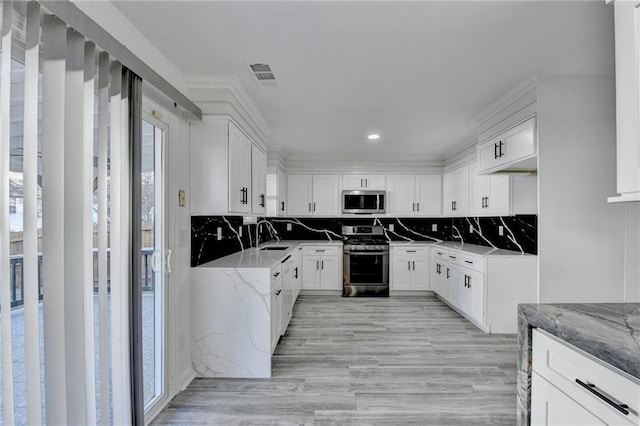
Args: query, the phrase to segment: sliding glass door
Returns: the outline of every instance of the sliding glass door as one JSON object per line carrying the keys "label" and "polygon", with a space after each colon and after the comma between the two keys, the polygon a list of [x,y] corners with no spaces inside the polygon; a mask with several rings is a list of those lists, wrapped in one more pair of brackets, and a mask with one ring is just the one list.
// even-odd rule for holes
{"label": "sliding glass door", "polygon": [[149,116],[145,116],[142,128],[142,174],[141,179],[142,263],[143,267],[142,286],[142,318],[143,382],[145,413],[150,410],[165,397],[166,393],[166,300],[166,276],[170,254],[167,250],[165,213],[166,209],[164,185],[165,169],[165,141],[168,128],[162,123]]}

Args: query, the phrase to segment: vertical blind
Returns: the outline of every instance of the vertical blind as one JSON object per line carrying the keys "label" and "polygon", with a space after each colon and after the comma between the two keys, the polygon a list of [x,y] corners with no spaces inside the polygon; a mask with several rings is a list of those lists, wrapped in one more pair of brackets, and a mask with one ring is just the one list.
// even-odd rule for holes
{"label": "vertical blind", "polygon": [[[131,362],[137,359],[131,345],[132,304],[132,247],[131,177],[132,115],[128,91],[137,77],[93,43],[35,2],[16,2],[4,0],[2,4],[0,68],[0,322],[1,424],[128,424],[140,422],[131,414],[140,408],[135,406],[136,387],[131,378]],[[20,363],[24,364],[24,376],[16,370]]]}

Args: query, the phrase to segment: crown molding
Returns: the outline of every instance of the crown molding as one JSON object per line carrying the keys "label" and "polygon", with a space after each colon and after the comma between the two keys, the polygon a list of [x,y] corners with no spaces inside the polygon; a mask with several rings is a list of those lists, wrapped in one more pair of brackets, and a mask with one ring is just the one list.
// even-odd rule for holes
{"label": "crown molding", "polygon": [[267,166],[272,167],[277,167],[282,170],[286,170],[286,162],[287,158],[285,154],[280,151],[273,151],[269,150],[267,153]]}
{"label": "crown molding", "polygon": [[398,172],[417,173],[441,172],[444,164],[442,158],[431,156],[415,156],[365,155],[352,154],[340,155],[298,155],[286,155],[285,167],[287,172],[292,173],[390,173]]}
{"label": "crown molding", "polygon": [[511,104],[537,88],[538,81],[538,77],[530,77],[521,82],[514,87],[499,98],[472,119],[473,122],[480,124],[499,113]]}
{"label": "crown molding", "polygon": [[460,144],[445,155],[444,170],[447,171],[469,163],[475,161],[477,157],[477,146],[478,142],[477,137],[473,137]]}
{"label": "crown molding", "polygon": [[233,108],[244,118],[257,134],[265,141],[272,132],[270,127],[258,109],[248,93],[242,86],[237,78],[233,75],[188,75],[186,78],[187,86],[191,97],[196,103],[200,105],[204,113],[218,113],[218,108],[214,107],[216,103],[230,103]]}

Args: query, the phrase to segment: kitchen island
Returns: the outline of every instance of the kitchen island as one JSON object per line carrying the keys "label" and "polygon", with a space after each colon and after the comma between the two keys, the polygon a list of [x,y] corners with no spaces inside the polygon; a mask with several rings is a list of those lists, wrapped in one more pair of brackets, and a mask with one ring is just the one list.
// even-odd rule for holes
{"label": "kitchen island", "polygon": [[[290,317],[291,309],[300,290],[299,267],[295,266],[287,270],[287,261],[297,259],[299,250],[307,243],[317,245],[318,241],[282,241],[270,242],[259,248],[250,248],[192,268],[191,334],[192,364],[197,377],[252,378],[271,378],[271,356],[279,337],[286,329],[286,319]],[[343,246],[341,241],[327,242],[323,240],[322,245]]]}
{"label": "kitchen island", "polygon": [[[519,304],[518,315],[519,326],[518,339],[519,352],[518,363],[518,424],[522,426],[531,424],[532,358],[533,329],[543,330],[547,334],[570,345],[611,367],[623,376],[640,383],[640,303],[596,303],[592,304]],[[638,402],[635,395],[625,395],[633,402]]]}

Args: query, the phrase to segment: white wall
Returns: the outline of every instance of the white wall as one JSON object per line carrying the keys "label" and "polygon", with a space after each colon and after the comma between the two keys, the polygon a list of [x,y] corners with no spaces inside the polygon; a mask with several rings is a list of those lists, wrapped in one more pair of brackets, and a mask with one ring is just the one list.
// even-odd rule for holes
{"label": "white wall", "polygon": [[145,63],[185,95],[187,94],[187,83],[184,75],[175,64],[170,61],[156,46],[133,25],[120,10],[107,0],[71,0],[78,8],[114,37]]}
{"label": "white wall", "polygon": [[545,77],[538,80],[539,195],[538,242],[539,253],[540,283],[539,292],[540,302],[623,302],[625,290],[625,206],[606,203],[607,197],[616,193],[615,188],[615,94],[613,77]]}

